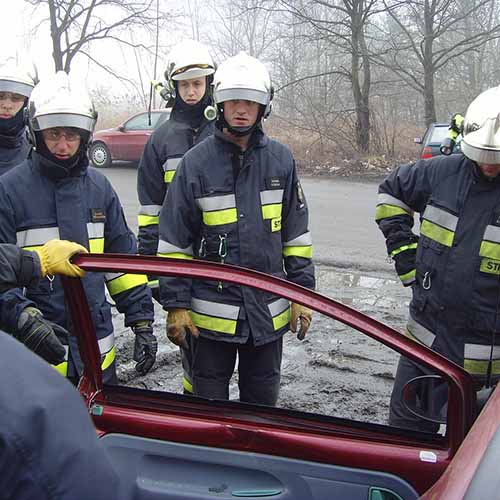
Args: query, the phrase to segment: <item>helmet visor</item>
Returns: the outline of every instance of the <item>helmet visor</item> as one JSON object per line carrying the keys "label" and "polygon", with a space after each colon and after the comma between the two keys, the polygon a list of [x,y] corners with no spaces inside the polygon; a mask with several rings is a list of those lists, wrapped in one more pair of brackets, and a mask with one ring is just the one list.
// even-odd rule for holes
{"label": "helmet visor", "polygon": [[64,113],[55,113],[53,114],[43,115],[32,118],[32,127],[34,131],[39,131],[50,128],[61,127],[69,127],[82,129],[91,132],[94,130],[96,119],[84,115]]}
{"label": "helmet visor", "polygon": [[207,76],[214,73],[215,71],[213,67],[207,64],[198,64],[184,67],[177,70],[172,74],[171,78],[174,80],[182,80],[193,79]]}
{"label": "helmet visor", "polygon": [[215,91],[214,97],[217,104],[227,101],[232,100],[245,100],[253,102],[266,106],[269,104],[270,97],[268,92],[258,90],[254,89],[242,88],[231,88],[227,89],[220,89]]}
{"label": "helmet visor", "polygon": [[0,91],[5,92],[10,92],[19,94],[29,98],[34,87],[25,83],[13,81],[12,80],[0,79]]}

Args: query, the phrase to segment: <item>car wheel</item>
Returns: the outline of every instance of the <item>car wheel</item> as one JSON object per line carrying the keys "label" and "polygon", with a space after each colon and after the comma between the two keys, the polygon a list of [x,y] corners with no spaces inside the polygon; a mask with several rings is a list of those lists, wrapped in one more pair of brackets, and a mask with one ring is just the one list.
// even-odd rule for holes
{"label": "car wheel", "polygon": [[111,164],[111,155],[109,149],[104,143],[98,142],[91,145],[89,154],[91,163],[97,168],[108,168]]}

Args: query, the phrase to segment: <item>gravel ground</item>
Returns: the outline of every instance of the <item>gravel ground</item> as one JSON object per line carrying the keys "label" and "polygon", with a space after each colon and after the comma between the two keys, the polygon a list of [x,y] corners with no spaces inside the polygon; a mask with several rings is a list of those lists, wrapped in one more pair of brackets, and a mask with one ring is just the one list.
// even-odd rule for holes
{"label": "gravel ground", "polygon": [[[387,420],[389,400],[398,355],[384,346],[332,319],[316,314],[307,337],[300,343],[293,334],[285,337],[283,357],[281,387],[278,406],[357,420],[383,423]],[[368,274],[346,269],[339,270],[327,265],[317,265],[317,287],[319,292],[342,302],[379,320],[401,331],[406,321],[409,293],[394,276],[382,276],[378,273]],[[155,331],[159,341],[159,352],[156,365],[152,372],[143,377],[136,376],[132,360],[133,340],[132,332],[123,328],[123,322],[118,313],[114,318],[117,336],[118,374],[122,383],[129,386],[172,392],[181,392],[182,372],[178,348],[169,342],[165,334],[165,313],[156,305]],[[236,374],[231,382],[230,399],[237,399],[238,394]]]}

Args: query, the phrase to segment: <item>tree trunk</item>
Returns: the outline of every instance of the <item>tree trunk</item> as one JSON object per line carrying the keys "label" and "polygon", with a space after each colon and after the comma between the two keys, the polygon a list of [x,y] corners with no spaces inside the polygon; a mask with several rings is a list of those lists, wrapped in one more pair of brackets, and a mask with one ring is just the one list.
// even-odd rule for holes
{"label": "tree trunk", "polygon": [[50,26],[52,42],[53,52],[53,58],[55,66],[56,71],[62,70],[64,66],[63,63],[63,56],[61,48],[61,34],[58,28],[57,23],[57,17],[56,6],[54,0],[48,0],[49,9],[50,17]]}

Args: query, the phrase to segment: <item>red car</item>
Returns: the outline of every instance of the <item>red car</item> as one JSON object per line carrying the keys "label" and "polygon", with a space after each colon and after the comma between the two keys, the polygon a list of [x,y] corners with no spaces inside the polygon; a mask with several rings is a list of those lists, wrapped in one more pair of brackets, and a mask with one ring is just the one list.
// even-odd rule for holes
{"label": "red car", "polygon": [[138,162],[140,158],[145,145],[150,136],[155,129],[167,120],[170,114],[170,109],[152,110],[150,121],[147,111],[136,114],[117,127],[98,131],[93,134],[92,144],[90,145],[89,155],[92,165],[98,168],[105,168],[111,166],[113,160],[121,160],[125,161]]}
{"label": "red car", "polygon": [[498,498],[496,487],[500,454],[500,389],[495,390],[474,425],[476,398],[471,377],[461,368],[433,351],[383,324],[327,297],[280,279],[250,270],[217,263],[107,254],[77,256],[73,261],[89,272],[124,272],[216,280],[248,286],[306,305],[339,324],[347,325],[404,355],[435,373],[447,384],[448,394],[446,429],[442,433],[431,434],[301,411],[244,404],[234,401],[218,401],[128,387],[103,385],[99,350],[83,287],[79,279],[63,278],[68,303],[85,368],[78,387],[93,417],[97,432],[107,449],[122,480],[119,498],[200,500],[204,499],[259,498],[311,500],[336,498],[354,500],[412,500],[422,496],[429,499]]}

